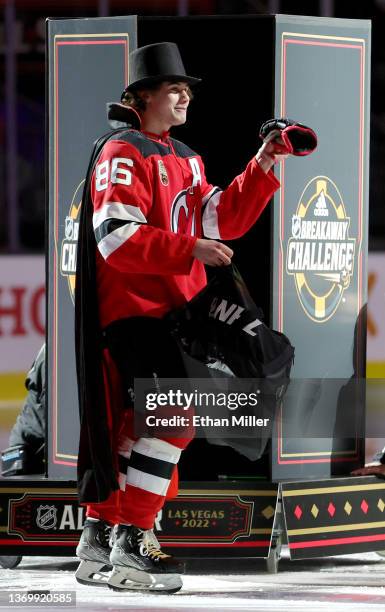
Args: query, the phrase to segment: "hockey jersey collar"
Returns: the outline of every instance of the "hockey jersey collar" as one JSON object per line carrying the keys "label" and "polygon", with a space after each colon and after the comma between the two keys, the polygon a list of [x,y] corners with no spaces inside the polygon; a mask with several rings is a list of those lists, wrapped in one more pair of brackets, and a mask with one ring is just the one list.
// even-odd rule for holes
{"label": "hockey jersey collar", "polygon": [[126,127],[138,130],[140,130],[141,124],[141,120],[140,116],[136,110],[123,104],[114,102],[108,102],[107,105],[107,117],[110,125],[112,129],[117,129]]}
{"label": "hockey jersey collar", "polygon": [[160,134],[157,134],[149,131],[141,130],[142,133],[146,136],[152,140],[156,140],[155,141],[168,146],[169,144],[168,140],[170,133],[169,131],[165,131]]}

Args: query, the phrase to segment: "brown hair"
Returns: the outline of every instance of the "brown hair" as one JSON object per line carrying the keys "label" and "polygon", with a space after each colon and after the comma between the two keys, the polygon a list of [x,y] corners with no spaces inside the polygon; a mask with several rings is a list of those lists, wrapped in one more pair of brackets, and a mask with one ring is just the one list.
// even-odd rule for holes
{"label": "brown hair", "polygon": [[[143,89],[133,90],[134,91],[126,90],[122,95],[122,103],[133,108],[137,111],[144,111],[146,108],[146,103],[140,94],[144,91],[156,91],[161,86],[163,82],[175,83],[182,82],[178,80],[168,80],[166,81],[156,82],[145,86]],[[188,85],[186,89],[189,99],[192,100],[193,94],[189,86]]]}

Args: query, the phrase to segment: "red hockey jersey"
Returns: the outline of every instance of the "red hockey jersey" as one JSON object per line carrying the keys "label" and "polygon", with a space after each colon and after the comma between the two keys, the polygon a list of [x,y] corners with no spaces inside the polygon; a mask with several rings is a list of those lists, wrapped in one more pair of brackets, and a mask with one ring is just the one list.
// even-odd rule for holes
{"label": "red hockey jersey", "polygon": [[227,240],[240,237],[253,225],[278,187],[279,182],[271,171],[266,175],[253,157],[242,173],[224,191],[207,183],[202,158],[185,145],[165,134],[161,137],[148,133],[128,129],[110,137],[104,146],[94,169],[91,184],[91,194],[93,205],[93,226],[98,248],[96,265],[100,323],[103,328],[113,321],[132,316],[147,316],[160,317],[173,308],[179,306],[194,297],[207,283],[203,264],[191,255],[197,238],[202,237]]}

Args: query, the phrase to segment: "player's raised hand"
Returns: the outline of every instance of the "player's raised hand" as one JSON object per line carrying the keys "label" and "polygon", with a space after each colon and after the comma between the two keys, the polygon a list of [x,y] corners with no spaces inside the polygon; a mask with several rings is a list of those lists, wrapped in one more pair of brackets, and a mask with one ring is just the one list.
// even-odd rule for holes
{"label": "player's raised hand", "polygon": [[278,132],[275,136],[273,134],[266,138],[263,144],[260,148],[256,156],[257,161],[266,174],[274,164],[287,159],[290,153],[285,145]]}

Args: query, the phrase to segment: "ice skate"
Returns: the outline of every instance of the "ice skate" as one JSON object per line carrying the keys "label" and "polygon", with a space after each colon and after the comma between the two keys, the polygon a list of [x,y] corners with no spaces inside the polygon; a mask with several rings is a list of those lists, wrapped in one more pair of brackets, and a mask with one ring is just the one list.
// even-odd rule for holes
{"label": "ice skate", "polygon": [[95,586],[106,586],[109,574],[112,569],[109,558],[111,550],[109,543],[109,539],[111,535],[111,527],[104,521],[94,521],[87,519],[85,522],[83,532],[76,550],[76,554],[81,561],[75,575],[77,581],[82,584],[91,584]]}
{"label": "ice skate", "polygon": [[166,554],[161,551],[159,543],[152,530],[142,530],[134,526],[127,526],[119,525],[116,531],[114,544],[110,556],[110,561],[113,566],[113,570],[108,581],[108,586],[114,590],[120,591],[135,590],[143,590],[157,592],[173,593],[181,589],[182,581],[179,574],[184,573],[185,568],[183,563]]}

